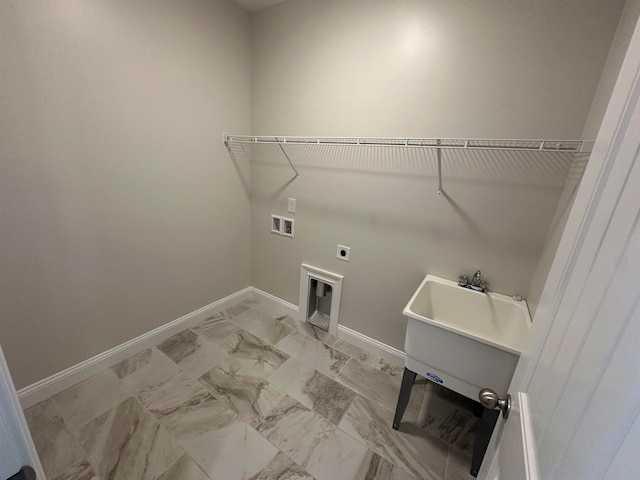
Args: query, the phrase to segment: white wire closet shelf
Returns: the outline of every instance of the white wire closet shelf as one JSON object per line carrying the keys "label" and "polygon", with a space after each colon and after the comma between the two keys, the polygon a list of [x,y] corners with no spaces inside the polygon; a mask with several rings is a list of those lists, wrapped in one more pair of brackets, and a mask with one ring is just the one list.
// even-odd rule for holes
{"label": "white wire closet shelf", "polygon": [[452,149],[477,149],[506,150],[581,153],[590,153],[594,142],[590,140],[552,140],[522,139],[463,139],[441,138],[410,138],[388,137],[326,137],[304,136],[261,136],[224,134],[224,144],[234,143],[251,144],[308,144],[342,146],[346,145],[363,146],[414,147]]}
{"label": "white wire closet shelf", "polygon": [[289,164],[295,173],[295,178],[299,178],[299,174],[284,148],[285,145],[302,145],[374,147],[419,148],[437,149],[439,194],[443,194],[442,183],[441,150],[490,150],[513,151],[546,152],[585,154],[591,153],[594,144],[593,140],[524,139],[483,139],[439,138],[363,137],[331,137],[309,136],[264,136],[224,134],[224,143],[229,149],[232,144],[249,144],[253,145],[264,144],[278,145]]}

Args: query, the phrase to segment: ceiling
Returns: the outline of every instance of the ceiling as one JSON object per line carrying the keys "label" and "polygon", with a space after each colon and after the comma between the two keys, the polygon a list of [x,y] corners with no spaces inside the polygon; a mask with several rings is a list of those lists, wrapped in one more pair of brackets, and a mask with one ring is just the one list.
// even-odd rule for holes
{"label": "ceiling", "polygon": [[263,9],[282,2],[283,0],[234,0],[235,3],[239,5],[248,12],[252,13]]}

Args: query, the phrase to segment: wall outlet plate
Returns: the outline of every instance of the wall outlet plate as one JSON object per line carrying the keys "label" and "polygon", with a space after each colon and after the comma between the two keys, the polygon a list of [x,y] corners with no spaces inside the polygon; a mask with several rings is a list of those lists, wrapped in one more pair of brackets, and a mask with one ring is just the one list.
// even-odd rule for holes
{"label": "wall outlet plate", "polygon": [[271,214],[271,233],[272,233],[280,235],[284,234],[282,232],[283,220],[281,216]]}
{"label": "wall outlet plate", "polygon": [[288,198],[288,212],[291,213],[295,213],[296,211],[296,199],[294,198]]}
{"label": "wall outlet plate", "polygon": [[350,247],[342,245],[338,245],[337,248],[337,252],[336,257],[341,260],[346,261],[348,262],[350,258]]}
{"label": "wall outlet plate", "polygon": [[295,221],[293,219],[285,217],[282,217],[282,235],[287,237],[294,238]]}

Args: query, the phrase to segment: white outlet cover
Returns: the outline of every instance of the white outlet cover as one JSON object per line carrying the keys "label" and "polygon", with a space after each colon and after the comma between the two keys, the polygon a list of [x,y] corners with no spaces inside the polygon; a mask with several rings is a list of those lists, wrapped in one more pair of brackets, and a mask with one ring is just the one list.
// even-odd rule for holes
{"label": "white outlet cover", "polygon": [[341,260],[349,262],[350,258],[350,247],[342,245],[337,245],[337,250],[336,257]]}
{"label": "white outlet cover", "polygon": [[280,216],[271,214],[271,233],[282,235],[283,222],[283,218]]}
{"label": "white outlet cover", "polygon": [[296,211],[296,199],[294,198],[288,198],[288,212],[291,213],[295,213]]}
{"label": "white outlet cover", "polygon": [[295,222],[295,220],[290,218],[284,217],[282,217],[282,235],[287,237],[294,238]]}

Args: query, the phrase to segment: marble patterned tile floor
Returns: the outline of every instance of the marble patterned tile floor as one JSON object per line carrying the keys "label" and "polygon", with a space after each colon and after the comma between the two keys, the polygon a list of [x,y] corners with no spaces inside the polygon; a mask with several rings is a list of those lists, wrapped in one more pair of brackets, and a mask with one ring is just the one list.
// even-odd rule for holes
{"label": "marble patterned tile floor", "polygon": [[416,424],[426,385],[416,384],[400,432],[390,428],[403,369],[349,343],[299,321],[258,300],[246,300],[24,411],[49,480],[412,480],[469,480],[470,456],[476,420],[471,413],[474,403],[430,383],[425,425]]}

